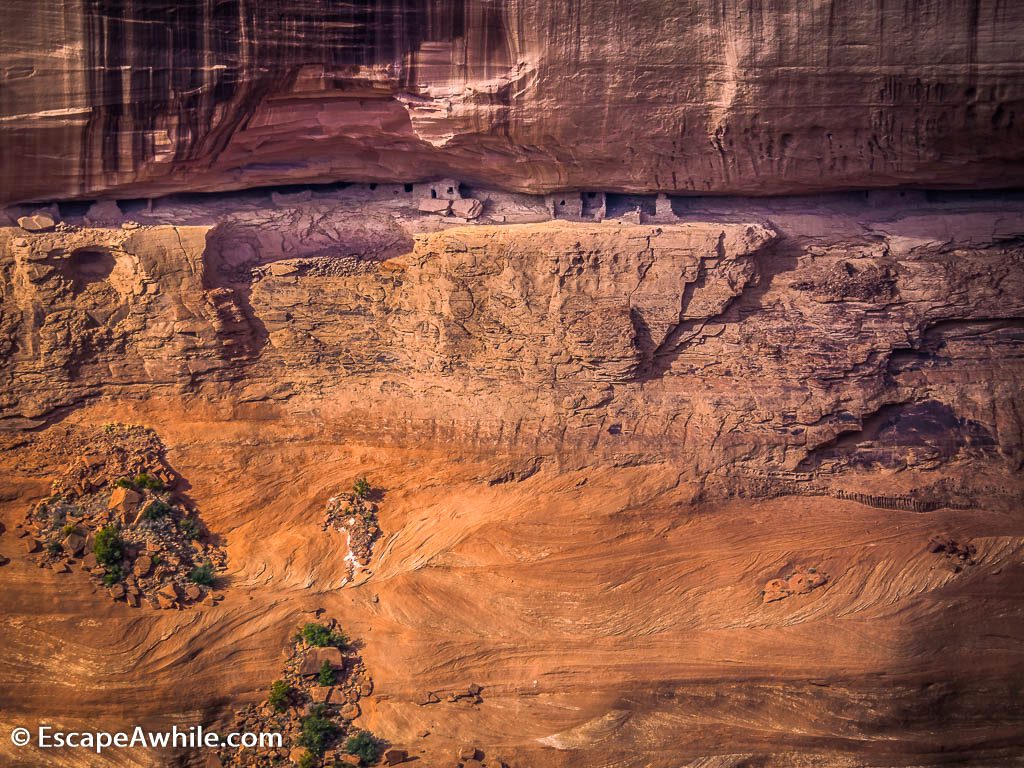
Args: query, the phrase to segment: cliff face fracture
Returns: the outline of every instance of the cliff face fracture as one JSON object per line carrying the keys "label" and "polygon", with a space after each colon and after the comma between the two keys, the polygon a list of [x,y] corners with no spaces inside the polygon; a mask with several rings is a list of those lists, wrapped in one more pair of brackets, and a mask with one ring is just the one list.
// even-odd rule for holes
{"label": "cliff face fracture", "polygon": [[1024,8],[1019,3],[927,0],[911,3],[759,2],[544,2],[473,0],[381,0],[363,3],[249,0],[127,3],[122,0],[76,0],[42,3],[13,0],[0,8],[0,26],[7,31],[0,45],[0,196],[3,200],[151,196],[178,190],[212,190],[297,182],[413,180],[444,175],[524,191],[582,188],[756,195],[904,184],[931,187],[1003,187],[1019,182],[1024,164],[1024,70],[1019,43],[1024,31]]}

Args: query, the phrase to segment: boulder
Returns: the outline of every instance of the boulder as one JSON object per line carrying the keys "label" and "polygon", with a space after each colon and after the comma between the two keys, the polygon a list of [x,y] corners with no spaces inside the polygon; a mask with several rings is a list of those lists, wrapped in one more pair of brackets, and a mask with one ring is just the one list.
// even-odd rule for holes
{"label": "boulder", "polygon": [[457,200],[451,202],[451,212],[453,216],[468,219],[476,219],[483,213],[483,204],[479,200],[471,198],[465,198]]}
{"label": "boulder", "polygon": [[483,763],[476,759],[472,759],[463,760],[462,767],[465,768],[484,768]]}
{"label": "boulder", "polygon": [[470,760],[477,760],[482,757],[482,753],[474,746],[464,746],[459,749],[457,756],[460,761]]}
{"label": "boulder", "polygon": [[38,212],[31,215],[18,218],[18,226],[30,232],[41,232],[50,230],[54,228],[57,222],[51,214],[44,212]]}
{"label": "boulder", "polygon": [[383,757],[386,765],[396,765],[406,761],[409,758],[406,750],[393,748],[385,750]]}
{"label": "boulder", "polygon": [[135,512],[141,503],[143,496],[134,490],[128,488],[116,487],[112,493],[108,505],[108,510],[117,511],[124,515]]}
{"label": "boulder", "polygon": [[773,579],[766,583],[764,590],[763,603],[767,603],[777,601],[786,598],[792,593],[786,580],[782,579]]}
{"label": "boulder", "polygon": [[126,592],[125,587],[122,583],[116,583],[109,588],[108,592],[113,599],[117,600],[125,596]]}
{"label": "boulder", "polygon": [[98,566],[98,562],[94,553],[90,552],[84,556],[81,561],[82,568],[86,570],[90,570]]}
{"label": "boulder", "polygon": [[23,540],[23,546],[26,552],[30,554],[38,552],[40,550],[40,546],[39,542],[35,538],[28,537]]}
{"label": "boulder", "polygon": [[360,709],[358,705],[354,703],[348,703],[340,709],[339,715],[342,719],[349,720],[353,720],[359,717],[360,713]]}
{"label": "boulder", "polygon": [[135,576],[140,578],[148,575],[152,567],[152,559],[148,556],[144,555],[136,558],[133,568],[133,572]]}
{"label": "boulder", "polygon": [[126,601],[129,606],[135,608],[139,607],[140,603],[140,599],[139,595],[131,592],[126,593]]}
{"label": "boulder", "polygon": [[175,607],[179,598],[179,592],[177,587],[174,583],[169,583],[160,588],[156,593],[156,598],[158,603],[161,608],[170,608]]}
{"label": "boulder", "polygon": [[318,674],[324,662],[329,662],[333,670],[344,670],[344,660],[340,649],[333,647],[325,647],[323,648],[311,648],[306,651],[299,672],[303,676],[309,676]]}
{"label": "boulder", "polygon": [[452,200],[444,199],[425,198],[420,200],[417,207],[420,212],[427,213],[431,213],[446,216],[451,212],[452,204]]}
{"label": "boulder", "polygon": [[63,540],[62,545],[67,552],[73,555],[78,555],[82,553],[85,547],[86,537],[76,530],[68,534]]}
{"label": "boulder", "polygon": [[315,686],[310,689],[310,694],[311,698],[314,703],[330,703],[331,697],[334,691],[334,686]]}
{"label": "boulder", "polygon": [[299,764],[305,757],[308,751],[308,750],[302,747],[297,747],[292,749],[289,755],[290,762],[294,764]]}
{"label": "boulder", "polygon": [[361,765],[361,760],[358,756],[349,754],[344,754],[339,757],[341,763],[344,765],[348,765],[357,766]]}
{"label": "boulder", "polygon": [[198,585],[191,585],[185,589],[185,597],[192,601],[197,601],[201,599],[203,595],[203,592]]}
{"label": "boulder", "polygon": [[175,599],[170,598],[163,594],[158,594],[156,597],[158,607],[162,609],[171,609],[175,608],[177,604]]}
{"label": "boulder", "polygon": [[269,270],[272,275],[277,276],[289,276],[299,272],[299,268],[295,265],[281,262],[275,262],[270,265]]}

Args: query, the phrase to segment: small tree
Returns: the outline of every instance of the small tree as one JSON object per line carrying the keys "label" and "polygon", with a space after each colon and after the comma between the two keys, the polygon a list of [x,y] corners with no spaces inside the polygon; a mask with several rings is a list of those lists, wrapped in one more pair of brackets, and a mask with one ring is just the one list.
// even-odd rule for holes
{"label": "small tree", "polygon": [[199,585],[208,587],[213,585],[215,581],[215,576],[213,566],[211,562],[207,561],[193,569],[189,575],[189,579],[194,583]]}
{"label": "small tree", "polygon": [[372,765],[378,760],[379,746],[377,739],[368,731],[361,731],[349,737],[345,744],[345,751],[349,754],[355,755],[359,757],[362,765]]}
{"label": "small tree", "polygon": [[317,768],[318,760],[316,756],[310,752],[307,751],[301,755],[297,763],[297,768]]}
{"label": "small tree", "polygon": [[314,622],[308,622],[300,628],[298,637],[308,645],[315,647],[322,647],[333,646],[341,648],[346,644],[347,639],[343,633],[339,631],[333,631],[321,624]]}
{"label": "small tree", "polygon": [[280,712],[285,710],[293,689],[290,685],[283,680],[277,680],[272,685],[270,693],[268,697],[268,702],[274,710]]}
{"label": "small tree", "polygon": [[109,567],[120,563],[124,555],[124,545],[117,526],[110,525],[102,528],[96,533],[93,544],[93,553],[97,561],[101,565]]}
{"label": "small tree", "polygon": [[335,673],[330,661],[325,660],[320,668],[317,679],[320,686],[332,686],[335,682]]}
{"label": "small tree", "polygon": [[318,704],[309,715],[302,719],[301,733],[297,741],[298,745],[306,747],[315,755],[322,756],[329,740],[338,730],[338,726],[325,716],[326,709],[323,704]]}
{"label": "small tree", "polygon": [[353,493],[359,498],[364,499],[371,493],[371,487],[364,475],[358,478],[357,478],[353,486]]}

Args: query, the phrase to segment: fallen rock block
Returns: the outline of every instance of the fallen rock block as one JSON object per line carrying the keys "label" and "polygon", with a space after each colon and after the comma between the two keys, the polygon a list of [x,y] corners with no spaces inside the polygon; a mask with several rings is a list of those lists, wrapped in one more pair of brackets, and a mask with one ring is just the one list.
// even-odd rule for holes
{"label": "fallen rock block", "polygon": [[452,215],[458,217],[466,219],[476,219],[483,213],[483,204],[479,200],[472,198],[463,198],[458,200],[453,201],[450,208]]}
{"label": "fallen rock block", "polygon": [[452,207],[452,200],[425,198],[420,200],[417,207],[420,212],[427,213],[431,213],[446,216],[450,214]]}
{"label": "fallen rock block", "polygon": [[54,228],[56,224],[56,220],[51,214],[43,212],[38,212],[32,215],[18,218],[18,226],[30,232],[41,232],[50,230]]}
{"label": "fallen rock block", "polygon": [[108,510],[114,510],[126,514],[134,512],[142,501],[142,496],[137,492],[129,488],[116,487],[111,496],[108,505]]}
{"label": "fallen rock block", "polygon": [[318,703],[330,703],[331,698],[334,691],[333,686],[315,686],[309,690],[313,702]]}
{"label": "fallen rock block", "polygon": [[342,670],[344,666],[344,660],[340,650],[335,647],[325,647],[321,648],[311,648],[306,651],[299,672],[303,676],[309,676],[318,674],[325,661],[330,663],[331,668],[335,670]]}
{"label": "fallen rock block", "polygon": [[384,753],[384,760],[387,765],[396,765],[405,762],[408,758],[407,750],[391,748],[393,749],[387,749]]}
{"label": "fallen rock block", "polygon": [[347,720],[353,720],[359,717],[360,713],[360,709],[358,705],[354,703],[349,703],[342,707],[339,713],[341,718]]}

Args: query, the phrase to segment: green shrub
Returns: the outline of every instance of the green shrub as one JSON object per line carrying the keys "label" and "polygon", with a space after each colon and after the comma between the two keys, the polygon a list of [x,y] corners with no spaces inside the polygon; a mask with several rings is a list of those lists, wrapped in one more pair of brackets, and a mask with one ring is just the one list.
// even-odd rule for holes
{"label": "green shrub", "polygon": [[357,478],[353,486],[353,492],[357,497],[365,499],[371,493],[371,487],[364,475],[358,478]]}
{"label": "green shrub", "polygon": [[332,686],[335,682],[335,675],[333,667],[329,661],[325,660],[320,668],[317,679],[320,686]]}
{"label": "green shrub", "polygon": [[51,541],[46,545],[46,549],[47,553],[53,556],[59,556],[63,551],[63,546],[59,542],[55,541]]}
{"label": "green shrub", "polygon": [[298,637],[310,646],[319,647],[335,646],[341,648],[346,644],[347,639],[343,633],[339,631],[332,631],[327,627],[318,623],[310,622],[303,625],[300,629]]}
{"label": "green shrub", "polygon": [[302,719],[301,733],[297,741],[298,745],[305,747],[317,756],[322,756],[329,740],[338,730],[338,726],[325,716],[326,708],[323,704],[318,704],[309,715]]}
{"label": "green shrub", "polygon": [[372,734],[367,731],[360,731],[349,738],[345,744],[345,751],[349,754],[355,755],[359,757],[362,765],[372,765],[378,760],[379,746],[378,741]]}
{"label": "green shrub", "polygon": [[297,763],[297,768],[317,768],[318,760],[316,756],[310,752],[305,752],[299,759]]}
{"label": "green shrub", "polygon": [[189,575],[189,579],[194,583],[203,586],[212,586],[215,580],[215,575],[212,563],[207,561],[193,569]]}
{"label": "green shrub", "polygon": [[167,516],[172,511],[172,507],[161,499],[153,499],[144,509],[142,515],[143,519],[152,520]]}
{"label": "green shrub", "polygon": [[285,710],[293,689],[289,684],[282,680],[278,680],[273,683],[268,698],[268,702],[274,710],[280,712]]}
{"label": "green shrub", "polygon": [[121,581],[125,578],[125,574],[120,564],[116,564],[107,567],[106,571],[102,579],[104,585],[109,587]]}
{"label": "green shrub", "polygon": [[66,536],[76,531],[77,527],[74,523],[70,523],[63,526],[61,530],[62,535]]}
{"label": "green shrub", "polygon": [[199,523],[195,518],[189,517],[183,517],[178,519],[177,524],[179,529],[191,540],[198,540],[201,536],[202,531]]}
{"label": "green shrub", "polygon": [[163,481],[156,477],[145,473],[139,473],[134,479],[134,484],[137,488],[150,490],[159,492],[165,490],[165,485]]}
{"label": "green shrub", "polygon": [[96,533],[93,544],[93,552],[97,561],[101,565],[109,567],[120,563],[124,555],[124,543],[116,526],[109,525],[102,528]]}
{"label": "green shrub", "polygon": [[117,480],[115,484],[119,487],[137,490],[146,489],[159,492],[165,490],[165,485],[162,480],[147,473],[141,473],[132,478],[123,477]]}

